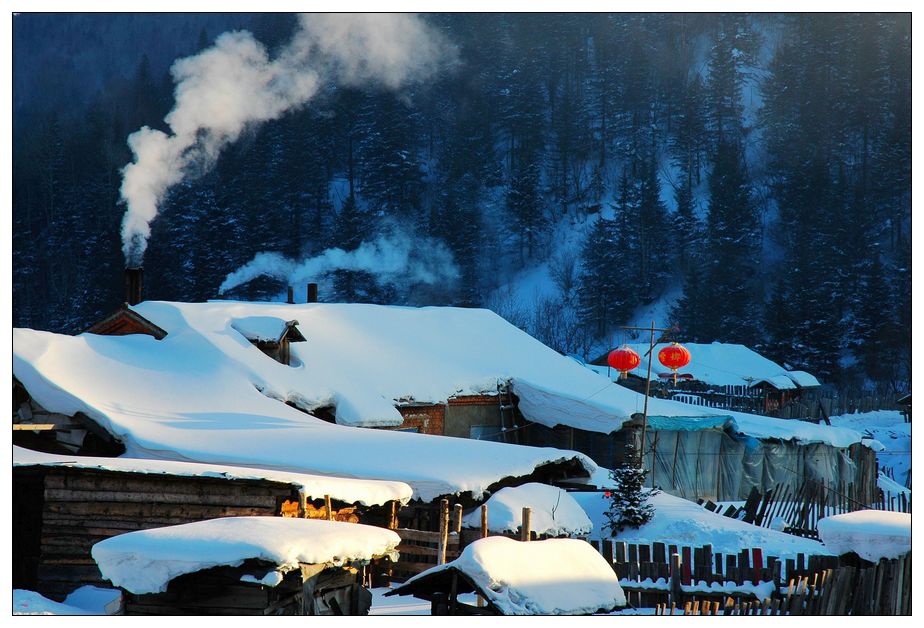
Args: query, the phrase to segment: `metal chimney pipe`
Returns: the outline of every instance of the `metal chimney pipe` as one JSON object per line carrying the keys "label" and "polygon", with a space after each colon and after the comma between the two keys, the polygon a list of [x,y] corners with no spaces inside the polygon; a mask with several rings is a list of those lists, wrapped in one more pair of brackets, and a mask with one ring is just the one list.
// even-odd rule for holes
{"label": "metal chimney pipe", "polygon": [[293,304],[295,303],[294,298],[294,289],[292,286],[288,286],[287,289],[287,303],[289,304]]}
{"label": "metal chimney pipe", "polygon": [[307,283],[306,303],[317,303],[318,299],[318,283]]}
{"label": "metal chimney pipe", "polygon": [[143,283],[143,267],[136,267],[132,268],[126,268],[124,272],[125,292],[125,302],[129,305],[136,305],[142,301]]}

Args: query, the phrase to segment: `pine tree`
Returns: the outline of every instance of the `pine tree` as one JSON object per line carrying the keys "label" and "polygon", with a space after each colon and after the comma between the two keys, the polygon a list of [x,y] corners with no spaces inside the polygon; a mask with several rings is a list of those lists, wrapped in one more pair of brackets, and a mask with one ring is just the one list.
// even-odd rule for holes
{"label": "pine tree", "polygon": [[658,490],[648,490],[643,487],[647,472],[639,463],[639,458],[634,439],[630,436],[626,441],[623,459],[610,472],[609,477],[615,483],[609,494],[609,507],[604,513],[607,520],[606,526],[614,537],[628,527],[637,529],[651,520],[655,512],[654,506],[649,501],[650,497],[658,493]]}
{"label": "pine tree", "polygon": [[755,299],[757,295],[755,282],[759,266],[760,234],[758,218],[752,199],[744,157],[739,142],[719,142],[713,169],[709,181],[710,198],[708,209],[704,255],[705,267],[705,279],[711,294],[710,303],[704,305],[709,309],[700,313],[704,324],[703,335],[712,340],[750,344],[755,340],[759,313]]}

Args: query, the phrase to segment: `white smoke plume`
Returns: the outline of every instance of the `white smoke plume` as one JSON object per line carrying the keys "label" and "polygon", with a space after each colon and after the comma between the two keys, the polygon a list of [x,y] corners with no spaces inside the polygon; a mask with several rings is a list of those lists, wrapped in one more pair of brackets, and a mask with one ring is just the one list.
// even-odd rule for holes
{"label": "white smoke plume", "polygon": [[300,15],[297,33],[275,59],[271,59],[265,47],[246,31],[223,33],[211,47],[194,56],[178,60],[171,69],[175,84],[175,106],[165,118],[170,134],[144,126],[127,138],[135,159],[123,169],[121,195],[127,207],[122,226],[123,250],[128,266],[140,265],[160,202],[171,187],[181,182],[193,164],[203,171],[212,166],[224,147],[235,141],[246,127],[277,118],[309,102],[326,82],[352,86],[380,85],[393,90],[433,75],[442,65],[454,62],[456,51],[445,39],[416,16],[405,14],[311,14]]}
{"label": "white smoke plume", "polygon": [[292,260],[274,252],[260,252],[250,262],[227,276],[219,288],[220,295],[260,276],[267,276],[288,281],[289,285],[302,285],[336,270],[368,271],[380,285],[400,280],[407,283],[421,283],[430,285],[453,281],[459,277],[459,272],[449,251],[443,243],[427,238],[412,239],[406,234],[396,231],[387,235],[380,236],[372,242],[363,242],[354,250],[348,251],[338,248],[331,248],[314,257],[301,261]]}

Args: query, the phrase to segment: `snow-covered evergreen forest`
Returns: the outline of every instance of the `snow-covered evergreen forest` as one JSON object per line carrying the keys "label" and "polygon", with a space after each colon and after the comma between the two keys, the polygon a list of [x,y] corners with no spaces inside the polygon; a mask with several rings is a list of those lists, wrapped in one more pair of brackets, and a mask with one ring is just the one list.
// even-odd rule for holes
{"label": "snow-covered evergreen forest", "polygon": [[[434,79],[397,92],[330,85],[307,106],[247,131],[214,165],[171,189],[154,224],[145,260],[145,298],[182,301],[214,299],[226,277],[264,251],[302,261],[334,246],[348,250],[398,229],[405,247],[430,247],[439,241],[451,252],[455,280],[426,286],[410,279],[382,281],[364,270],[339,270],[319,278],[322,300],[489,307],[561,352],[592,358],[610,347],[622,324],[649,324],[652,310],[679,326],[678,340],[746,343],[768,357],[842,386],[906,390],[911,364],[911,15],[546,14],[425,16],[458,50],[457,58]],[[296,22],[287,14],[20,15],[13,18],[13,325],[77,334],[122,301],[120,170],[133,159],[125,138],[143,125],[161,129],[174,101],[170,63],[210,46],[218,34],[233,28],[247,29],[272,52],[288,40]],[[252,299],[276,298],[285,288],[278,280],[258,279],[237,287],[230,296]]]}

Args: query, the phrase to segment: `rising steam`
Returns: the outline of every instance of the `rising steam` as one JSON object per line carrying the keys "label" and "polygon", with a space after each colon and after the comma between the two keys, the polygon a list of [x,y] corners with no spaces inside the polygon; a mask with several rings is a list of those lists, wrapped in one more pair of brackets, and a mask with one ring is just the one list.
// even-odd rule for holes
{"label": "rising steam", "polygon": [[458,278],[459,272],[448,249],[442,243],[425,238],[412,239],[399,231],[388,235],[380,236],[373,242],[364,242],[352,252],[337,248],[331,248],[314,257],[301,261],[292,260],[273,252],[260,252],[249,263],[227,276],[219,289],[219,294],[224,293],[258,277],[265,276],[286,280],[289,285],[300,285],[336,270],[369,271],[380,285],[399,280],[409,283],[433,284],[452,281]]}
{"label": "rising steam", "polygon": [[246,127],[277,118],[311,100],[322,85],[329,82],[350,86],[379,85],[392,89],[429,77],[442,65],[453,60],[455,52],[443,38],[416,16],[403,14],[329,15],[300,15],[297,32],[276,58],[271,60],[265,47],[244,30],[220,35],[213,46],[196,55],[176,61],[171,69],[175,84],[175,106],[165,119],[171,131],[169,135],[145,126],[129,136],[128,142],[135,159],[123,169],[122,198],[127,206],[122,228],[123,250],[129,266],[141,265],[151,226],[166,191],[183,180],[190,166],[207,171],[225,146],[235,141]]}

